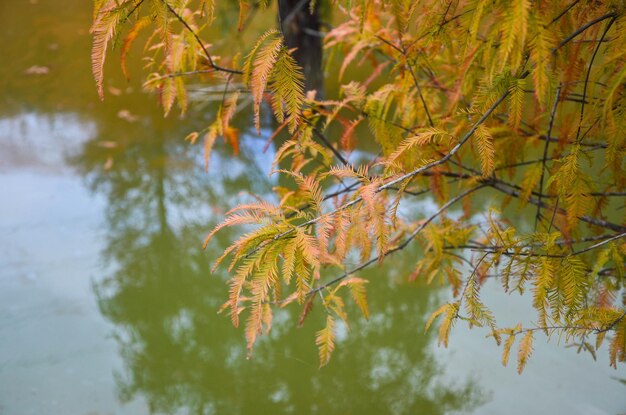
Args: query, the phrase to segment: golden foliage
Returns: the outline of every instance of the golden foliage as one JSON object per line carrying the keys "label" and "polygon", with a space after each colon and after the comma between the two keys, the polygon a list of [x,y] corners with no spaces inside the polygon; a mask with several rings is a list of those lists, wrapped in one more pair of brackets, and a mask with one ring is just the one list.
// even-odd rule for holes
{"label": "golden foliage", "polygon": [[507,339],[504,343],[503,347],[502,364],[503,366],[507,366],[510,354],[510,352],[515,341],[516,335],[521,329],[521,325],[517,325],[515,329],[509,330]]}
{"label": "golden foliage", "polygon": [[367,299],[367,294],[365,289],[365,285],[370,281],[355,277],[346,279],[339,284],[341,286],[347,285],[350,289],[350,293],[355,303],[357,304],[363,315],[367,319],[369,319],[369,309]]}
{"label": "golden foliage", "polygon": [[483,176],[490,176],[493,172],[495,161],[495,148],[493,142],[493,138],[487,127],[481,126],[477,130],[474,137],[480,158],[482,172]]}
{"label": "golden foliage", "polygon": [[459,302],[454,303],[448,303],[443,305],[431,314],[426,323],[425,330],[426,332],[437,317],[442,316],[442,320],[440,326],[438,336],[438,343],[442,343],[446,348],[448,345],[450,331],[454,323],[454,321],[457,316],[459,308]]}
{"label": "golden foliage", "polygon": [[320,368],[328,364],[335,347],[335,325],[333,317],[328,314],[326,321],[326,325],[324,328],[317,332],[315,342],[319,350]]}
{"label": "golden foliage", "polygon": [[518,352],[518,372],[520,375],[523,371],[533,350],[533,331],[527,331],[520,342]]}
{"label": "golden foliage", "polygon": [[[224,91],[207,127],[187,135],[192,143],[203,137],[205,167],[220,136],[238,154],[239,132],[231,123],[237,111],[251,101],[255,128],[259,131],[265,101],[279,125],[269,139],[285,136],[275,150],[274,173],[291,179],[275,188],[275,204],[258,200],[235,207],[208,235],[205,245],[223,228],[245,225],[245,231],[217,258],[215,266],[227,260],[230,276],[227,309],[235,327],[244,319],[249,353],[259,336],[271,328],[274,308],[300,303],[299,325],[304,323],[317,300],[327,314],[326,325],[316,336],[322,366],[328,363],[335,346],[335,319],[350,323],[351,307],[368,319],[367,281],[354,275],[418,241],[422,245],[409,280],[450,285],[453,298],[428,317],[426,329],[439,317],[438,342],[448,346],[452,327],[458,322],[485,328],[498,343],[504,335],[502,362],[505,366],[518,339],[518,369],[521,373],[532,353],[534,334],[555,334],[593,354],[606,340],[613,367],[626,358],[626,307],[623,297],[626,249],[626,229],[621,212],[626,185],[624,160],[626,155],[626,16],[620,2],[595,2],[593,6],[565,0],[533,1],[333,0],[337,24],[324,37],[328,75],[341,84],[325,91],[328,96],[305,90],[303,73],[277,28],[255,34],[254,47],[239,51],[236,42],[201,41],[224,7],[216,1],[130,0],[94,0],[92,67],[98,93],[103,96],[105,54],[122,34],[121,62],[124,75],[129,51],[141,31],[152,30],[143,49],[149,71],[144,87],[157,92],[166,115],[177,105],[183,115],[192,101],[187,78],[214,83]],[[480,298],[482,284],[490,278],[497,279],[505,294],[530,295],[537,316],[513,328],[498,328],[495,315]],[[268,7],[269,1],[240,0],[237,30],[254,31],[252,7]],[[435,212],[424,213],[415,200],[436,203]],[[448,214],[457,203],[464,215]],[[595,346],[587,339],[595,335]]]}
{"label": "golden foliage", "polygon": [[93,43],[91,56],[92,66],[92,70],[96,83],[100,99],[104,99],[103,85],[105,56],[109,44],[113,39],[120,23],[126,16],[136,1],[130,0],[119,3],[112,0],[96,2],[94,7],[95,13],[94,20],[90,32],[93,36]]}
{"label": "golden foliage", "polygon": [[278,121],[282,123],[286,112],[288,117],[290,131],[293,132],[297,126],[301,107],[304,101],[303,86],[303,75],[284,44],[283,40],[278,31],[271,30],[262,35],[246,59],[243,71],[244,81],[251,90],[254,102],[255,124],[258,132],[260,128],[260,106],[264,93],[268,87],[272,94],[272,106]]}

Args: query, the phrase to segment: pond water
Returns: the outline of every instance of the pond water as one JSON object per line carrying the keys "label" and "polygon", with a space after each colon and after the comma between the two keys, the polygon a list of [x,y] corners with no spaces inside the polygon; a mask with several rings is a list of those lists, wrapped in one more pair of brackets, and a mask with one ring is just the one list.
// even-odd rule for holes
{"label": "pond water", "polygon": [[[241,151],[239,157],[221,143],[216,148],[208,174],[204,171],[201,150],[183,141],[187,133],[208,124],[213,106],[195,107],[183,121],[174,116],[164,119],[154,97],[141,92],[139,83],[122,80],[115,64],[109,65],[107,100],[99,103],[89,64],[91,4],[84,0],[7,0],[0,2],[0,238],[0,414],[310,414],[436,414],[459,413],[494,414],[626,414],[626,368],[610,369],[604,352],[595,361],[561,345],[537,340],[535,351],[523,375],[500,365],[500,350],[479,330],[455,329],[448,349],[437,347],[434,332],[423,334],[424,319],[449,296],[447,290],[405,283],[417,253],[404,251],[389,264],[368,271],[371,320],[353,318],[350,328],[340,325],[336,352],[328,366],[319,370],[313,334],[322,326],[323,314],[315,311],[303,328],[295,329],[295,309],[278,312],[271,335],[260,341],[251,360],[246,360],[244,333],[232,327],[228,318],[215,313],[226,297],[225,271],[210,272],[210,263],[235,235],[224,232],[207,252],[201,250],[201,240],[227,209],[255,194],[267,194],[276,181],[268,175],[274,148],[263,151],[268,135],[247,130],[249,115],[241,114]],[[483,297],[502,323],[514,323],[531,311],[525,298],[499,296],[498,288],[487,284]],[[420,208],[433,209],[427,202]]]}

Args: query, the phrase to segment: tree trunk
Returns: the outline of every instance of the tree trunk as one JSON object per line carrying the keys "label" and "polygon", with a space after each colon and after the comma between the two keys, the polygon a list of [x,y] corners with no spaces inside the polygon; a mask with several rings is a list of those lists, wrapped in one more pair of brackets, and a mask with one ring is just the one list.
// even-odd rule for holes
{"label": "tree trunk", "polygon": [[289,49],[295,49],[293,55],[297,62],[303,69],[305,80],[305,89],[310,91],[314,89],[318,91],[318,96],[323,95],[323,78],[321,69],[322,57],[322,44],[320,34],[320,24],[318,7],[316,6],[311,14],[310,8],[310,0],[278,0],[280,23],[285,39],[286,44]]}

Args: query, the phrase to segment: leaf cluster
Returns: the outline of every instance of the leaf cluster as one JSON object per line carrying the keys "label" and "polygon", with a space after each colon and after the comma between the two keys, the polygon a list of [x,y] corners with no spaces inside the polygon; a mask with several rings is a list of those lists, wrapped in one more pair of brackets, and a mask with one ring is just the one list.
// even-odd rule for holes
{"label": "leaf cluster", "polygon": [[[517,340],[519,372],[528,364],[537,334],[562,338],[594,356],[607,337],[611,365],[626,360],[625,236],[624,201],[626,194],[626,12],[623,1],[488,0],[338,0],[330,1],[337,23],[324,37],[328,77],[336,67],[340,89],[323,100],[312,91],[305,93],[302,73],[278,29],[261,32],[240,66],[236,55],[222,67],[211,46],[201,41],[201,33],[217,19],[220,4],[179,0],[98,0],[94,12],[92,62],[97,87],[102,96],[104,55],[125,26],[130,26],[122,47],[122,62],[140,30],[152,29],[144,53],[151,71],[145,85],[158,91],[166,115],[176,101],[183,112],[187,109],[187,76],[207,75],[206,82],[229,86],[237,78],[237,92],[225,92],[214,122],[203,131],[189,134],[192,142],[204,134],[206,163],[217,138],[221,136],[238,150],[236,130],[230,125],[244,96],[252,103],[256,129],[260,132],[261,112],[269,108],[277,123],[272,139],[279,134],[286,136],[275,152],[274,173],[293,179],[293,186],[276,188],[276,203],[258,201],[233,208],[207,238],[206,244],[223,227],[245,225],[249,231],[231,244],[216,263],[229,259],[230,295],[226,304],[235,327],[246,314],[246,336],[250,352],[259,335],[271,329],[273,310],[297,302],[301,308],[300,325],[318,302],[326,313],[326,324],[315,336],[322,366],[328,363],[335,347],[336,322],[340,320],[349,325],[347,298],[369,318],[365,281],[356,275],[363,269],[383,261],[417,241],[421,252],[409,281],[450,285],[453,298],[430,315],[426,328],[439,321],[439,342],[448,346],[455,323],[484,328],[503,349],[502,363],[506,364]],[[536,315],[512,327],[502,326],[480,295],[486,281],[498,281],[504,294],[531,296]],[[239,31],[245,26],[254,7],[270,7],[269,2],[239,1]],[[424,213],[424,202],[437,204],[434,212]]]}

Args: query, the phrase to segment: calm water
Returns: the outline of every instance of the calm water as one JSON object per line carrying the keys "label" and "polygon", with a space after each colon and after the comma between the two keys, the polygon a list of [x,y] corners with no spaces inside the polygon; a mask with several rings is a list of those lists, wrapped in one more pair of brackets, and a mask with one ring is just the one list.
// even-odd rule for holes
{"label": "calm water", "polygon": [[[241,114],[241,154],[237,157],[219,142],[208,175],[203,169],[200,147],[191,147],[181,139],[195,128],[202,128],[212,118],[212,104],[194,109],[183,122],[175,116],[164,119],[154,97],[141,93],[138,83],[122,81],[113,56],[107,74],[109,89],[105,103],[99,103],[90,73],[88,24],[92,14],[89,0],[0,0],[0,334],[0,414],[303,414],[428,414],[461,413],[492,414],[626,414],[626,369],[611,370],[603,352],[597,361],[555,344],[546,345],[540,340],[523,376],[500,365],[500,352],[479,330],[456,329],[449,349],[438,348],[432,333],[423,335],[424,318],[447,297],[447,291],[404,283],[416,253],[405,252],[393,260],[394,267],[375,268],[362,275],[372,281],[369,288],[372,316],[369,322],[354,317],[350,328],[340,326],[338,346],[329,366],[319,371],[313,333],[321,327],[323,315],[314,312],[303,329],[294,328],[295,309],[277,313],[271,336],[260,341],[252,360],[246,360],[243,333],[215,312],[226,296],[224,272],[210,273],[209,263],[234,235],[223,233],[206,253],[199,248],[203,237],[229,207],[250,197],[249,192],[264,195],[276,184],[268,175],[274,147],[262,152],[266,139],[244,129],[249,116]],[[530,311],[525,299],[499,297],[497,288],[488,286],[483,296],[503,324],[516,322]],[[433,209],[427,201],[419,209]]]}

